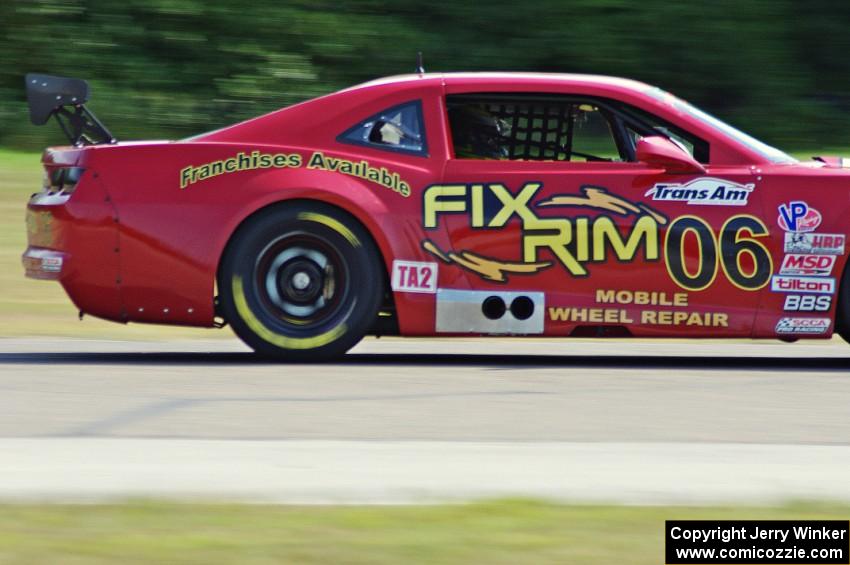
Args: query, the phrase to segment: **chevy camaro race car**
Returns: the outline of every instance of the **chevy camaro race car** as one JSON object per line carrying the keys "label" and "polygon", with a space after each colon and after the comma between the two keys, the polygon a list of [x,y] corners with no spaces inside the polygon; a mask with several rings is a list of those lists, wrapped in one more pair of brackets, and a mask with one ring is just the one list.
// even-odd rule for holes
{"label": "chevy camaro race car", "polygon": [[185,140],[119,143],[85,106],[89,90],[82,80],[28,74],[26,81],[32,122],[42,124],[55,115],[72,144],[44,151],[45,187],[28,202],[28,248],[22,257],[28,277],[59,280],[80,312],[111,320],[213,327],[227,324],[258,353],[318,361],[344,353],[366,334],[416,336],[501,335],[596,337],[804,338],[850,337],[850,301],[845,267],[850,205],[850,161],[821,157],[804,164],[657,88],[626,79],[577,75],[502,73],[420,74],[380,79]]}

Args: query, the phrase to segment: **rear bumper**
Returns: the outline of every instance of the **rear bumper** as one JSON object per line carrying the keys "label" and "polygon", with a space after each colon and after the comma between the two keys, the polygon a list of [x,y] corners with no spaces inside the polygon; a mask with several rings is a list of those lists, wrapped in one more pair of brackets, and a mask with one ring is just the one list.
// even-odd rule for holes
{"label": "rear bumper", "polygon": [[[27,205],[26,218],[28,245],[21,258],[26,277],[33,279],[59,281],[79,311],[99,317],[117,321],[126,321],[126,316],[120,299],[120,288],[117,217],[102,183],[93,175],[86,171],[72,191],[50,186],[32,195]],[[55,178],[56,170],[67,166],[57,166],[51,159],[55,154],[49,151],[45,155],[45,166],[48,179]]]}

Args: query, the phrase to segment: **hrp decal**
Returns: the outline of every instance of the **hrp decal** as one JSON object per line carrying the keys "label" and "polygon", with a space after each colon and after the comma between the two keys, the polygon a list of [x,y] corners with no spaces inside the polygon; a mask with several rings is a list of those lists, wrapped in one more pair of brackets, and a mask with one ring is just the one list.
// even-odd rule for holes
{"label": "hrp decal", "polygon": [[801,275],[824,276],[831,274],[834,265],[837,258],[835,255],[792,254],[789,254],[784,257],[780,271],[781,275]]}
{"label": "hrp decal", "polygon": [[775,330],[777,334],[826,334],[831,324],[831,318],[783,318],[778,321]]}
{"label": "hrp decal", "polygon": [[436,293],[438,268],[437,263],[429,262],[421,262],[393,260],[392,285],[392,289],[395,291],[419,293]]}
{"label": "hrp decal", "polygon": [[774,275],[771,281],[771,291],[776,292],[790,292],[801,293],[824,294],[833,294],[835,289],[835,278],[809,277],[797,277]]}
{"label": "hrp decal", "polygon": [[658,183],[646,192],[644,196],[651,196],[654,201],[682,202],[698,205],[714,205],[743,206],[747,204],[747,200],[755,185],[751,184],[742,185],[734,182],[710,177],[705,177],[692,180],[684,184],[674,183]]}
{"label": "hrp decal", "polygon": [[778,207],[779,215],[777,220],[779,227],[786,231],[793,232],[812,232],[822,223],[822,217],[820,212],[813,208],[810,208],[806,202],[802,201],[793,201],[787,204],[783,204]]}
{"label": "hrp decal", "polygon": [[809,311],[824,312],[829,311],[831,306],[832,296],[828,295],[802,295],[790,294],[785,297],[784,308],[785,311]]}
{"label": "hrp decal", "polygon": [[785,239],[784,252],[789,253],[831,254],[838,255],[844,254],[845,240],[845,236],[840,234],[804,233],[785,233]]}

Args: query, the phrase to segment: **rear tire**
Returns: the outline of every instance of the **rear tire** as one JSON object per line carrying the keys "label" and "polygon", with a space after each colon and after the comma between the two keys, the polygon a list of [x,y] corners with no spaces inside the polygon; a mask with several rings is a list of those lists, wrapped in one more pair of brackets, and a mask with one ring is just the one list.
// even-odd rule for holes
{"label": "rear tire", "polygon": [[322,361],[340,356],[360,341],[376,319],[384,292],[385,277],[379,253],[367,231],[349,215],[335,208],[317,203],[292,202],[264,211],[238,230],[228,247],[220,269],[218,281],[222,314],[242,340],[259,354],[296,361]]}

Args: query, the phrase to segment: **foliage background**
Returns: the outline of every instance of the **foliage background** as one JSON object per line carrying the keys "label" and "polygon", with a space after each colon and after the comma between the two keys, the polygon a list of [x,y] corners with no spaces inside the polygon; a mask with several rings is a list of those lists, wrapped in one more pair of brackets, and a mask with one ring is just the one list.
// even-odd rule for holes
{"label": "foliage background", "polygon": [[671,2],[667,0],[550,0],[473,2],[404,0],[254,0],[250,3],[222,0],[1,0],[0,5],[0,145],[31,150],[63,139],[56,127],[36,128],[29,124],[24,101],[23,74],[34,71],[82,77],[92,82],[92,108],[120,139],[185,137],[379,76],[412,71],[417,50],[424,51],[428,70],[511,70],[600,73],[632,77],[663,87],[769,142],[788,149],[846,146],[850,115],[850,3],[827,0],[719,0],[712,2]]}

